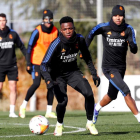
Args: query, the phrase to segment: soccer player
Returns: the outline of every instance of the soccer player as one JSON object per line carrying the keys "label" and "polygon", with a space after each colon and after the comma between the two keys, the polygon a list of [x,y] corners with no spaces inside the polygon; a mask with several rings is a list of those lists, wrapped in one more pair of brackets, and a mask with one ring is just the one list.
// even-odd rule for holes
{"label": "soccer player", "polygon": [[[40,70],[40,65],[45,54],[51,42],[58,37],[58,30],[53,24],[53,13],[49,10],[44,10],[43,13],[43,23],[40,25],[36,27],[31,36],[28,45],[26,58],[27,60],[27,72],[32,75],[33,83],[29,89],[28,90],[25,98],[21,106],[20,105],[20,110],[19,115],[21,118],[25,118],[25,112],[27,104],[29,100],[39,86],[41,81],[41,77],[42,77]],[[48,90],[47,97],[47,101],[48,103],[46,111],[45,117],[50,118],[56,118],[56,114],[53,112],[52,111],[52,107],[54,96],[53,92],[50,91],[52,90]]]}
{"label": "soccer player", "polygon": [[125,82],[123,80],[125,74],[126,68],[126,53],[127,55],[128,46],[130,47],[130,51],[135,54],[137,53],[137,47],[134,30],[132,26],[126,23],[125,22],[125,11],[124,7],[120,5],[117,5],[113,7],[112,12],[112,16],[110,21],[106,23],[103,23],[99,24],[92,29],[88,35],[86,39],[86,43],[88,48],[95,35],[97,35],[102,34],[103,38],[103,54],[102,69],[104,74],[109,81],[109,85],[108,92],[103,98],[96,106],[94,110],[94,123],[98,122],[97,121],[97,118],[99,114],[100,109],[110,103],[111,101],[116,99],[118,94],[118,91],[120,91],[124,97],[126,103],[138,121],[139,123],[140,121],[140,115],[136,106],[134,99],[131,97],[131,93],[129,88]]}
{"label": "soccer player", "polygon": [[[92,77],[93,75],[93,80],[96,86],[99,86],[100,82],[100,78],[97,75],[96,69],[95,69],[89,52],[86,46],[85,40],[81,34],[77,34],[75,31],[74,23],[72,18],[67,16],[62,18],[61,17],[60,24],[61,28],[60,32],[59,37],[52,42],[47,51],[41,65],[41,72],[46,82],[47,86],[47,88],[53,91],[57,99],[58,103],[57,108],[56,106],[57,118],[57,122],[56,127],[54,133],[55,136],[62,136],[63,121],[65,113],[68,100],[67,93],[66,95],[67,89],[67,84],[82,94],[85,98],[85,108],[87,117],[87,121],[86,128],[89,129],[90,133],[94,135],[98,135],[98,132],[94,125],[92,121],[93,117],[94,105],[94,99],[92,90],[88,82],[85,77],[79,69],[77,65],[77,55],[79,50],[80,50],[83,56],[83,58],[88,66],[91,72]],[[53,82],[51,73],[54,73],[55,70],[55,83]]]}
{"label": "soccer player", "polygon": [[15,106],[17,95],[17,90],[18,72],[17,64],[16,60],[15,49],[16,46],[20,48],[25,57],[26,53],[26,49],[24,45],[21,41],[21,40],[16,32],[8,27],[6,24],[7,22],[6,15],[3,13],[1,13],[0,16],[0,92],[1,92],[3,85],[4,80],[5,82],[5,77],[7,74],[8,78],[10,93],[10,112],[9,117],[14,117],[12,118],[19,117],[15,114],[14,109],[15,111]]}

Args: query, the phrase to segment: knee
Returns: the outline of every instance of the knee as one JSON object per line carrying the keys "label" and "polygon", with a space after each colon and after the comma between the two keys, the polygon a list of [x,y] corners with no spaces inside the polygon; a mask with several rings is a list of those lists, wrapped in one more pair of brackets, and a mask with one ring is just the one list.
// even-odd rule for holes
{"label": "knee", "polygon": [[84,97],[88,99],[92,99],[94,95],[93,94],[92,90],[88,90],[88,89],[83,92]]}
{"label": "knee", "polygon": [[58,103],[58,108],[66,108],[68,100],[68,98],[66,96],[63,101],[59,102]]}
{"label": "knee", "polygon": [[127,93],[125,97],[125,99],[132,99],[132,97],[130,93]]}
{"label": "knee", "polygon": [[9,85],[10,93],[16,93],[17,89],[17,88],[16,84],[11,84],[13,85]]}

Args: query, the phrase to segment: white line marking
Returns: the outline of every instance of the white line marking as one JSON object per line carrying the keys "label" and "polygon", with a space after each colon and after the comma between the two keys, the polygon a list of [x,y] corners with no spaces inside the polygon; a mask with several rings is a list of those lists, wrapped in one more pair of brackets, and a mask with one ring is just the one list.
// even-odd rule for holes
{"label": "white line marking", "polygon": [[[84,128],[77,127],[71,126],[65,126],[66,128],[70,128],[77,129],[77,130],[66,132],[62,132],[65,133],[74,133],[83,132],[87,130]],[[4,136],[0,136],[0,138],[6,137],[10,138],[11,137],[20,137],[33,136],[37,136],[34,134],[30,134],[26,135],[14,135]],[[28,125],[28,124],[14,123],[8,123],[9,125]],[[51,135],[54,133],[45,133],[47,134],[43,134],[46,135]],[[50,125],[50,127],[55,127],[55,125]],[[1,126],[1,124],[4,125],[4,123],[0,123]],[[7,124],[7,123],[6,123],[6,124]]]}

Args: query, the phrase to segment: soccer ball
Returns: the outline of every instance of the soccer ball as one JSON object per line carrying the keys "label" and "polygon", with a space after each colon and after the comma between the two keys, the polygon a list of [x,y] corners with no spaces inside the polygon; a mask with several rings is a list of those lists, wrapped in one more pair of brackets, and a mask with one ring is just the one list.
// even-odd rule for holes
{"label": "soccer ball", "polygon": [[47,132],[49,128],[49,122],[44,116],[38,115],[36,116],[35,116],[30,120],[29,125],[30,131],[35,134],[39,135],[43,134]]}

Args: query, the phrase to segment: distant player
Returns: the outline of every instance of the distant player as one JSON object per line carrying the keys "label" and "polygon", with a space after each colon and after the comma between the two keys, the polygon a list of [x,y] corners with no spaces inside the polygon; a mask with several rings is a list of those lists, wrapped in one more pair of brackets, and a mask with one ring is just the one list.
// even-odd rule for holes
{"label": "distant player", "polygon": [[[46,82],[48,90],[49,89],[54,90],[54,92],[58,102],[58,104],[56,108],[57,116],[57,122],[56,127],[54,133],[55,136],[62,136],[63,121],[65,113],[68,100],[67,93],[67,84],[71,86],[73,88],[81,93],[85,98],[85,108],[87,117],[87,121],[86,128],[89,129],[90,133],[94,135],[98,135],[98,132],[94,125],[92,121],[93,117],[94,105],[94,99],[92,90],[87,80],[79,69],[77,65],[77,55],[79,50],[81,51],[83,58],[87,64],[90,70],[93,77],[93,80],[96,86],[99,86],[100,82],[100,78],[97,75],[96,69],[95,69],[89,52],[86,46],[85,40],[81,34],[77,34],[75,31],[74,23],[72,18],[67,16],[62,18],[61,18],[60,22],[61,30],[59,37],[52,42],[43,60],[41,66],[41,72]],[[51,75],[51,74],[54,70],[55,72],[56,77],[56,81],[55,86]]]}
{"label": "distant player", "polygon": [[6,26],[7,21],[6,16],[4,13],[1,13],[0,16],[0,92],[1,92],[3,85],[4,80],[5,82],[5,77],[7,74],[9,84],[10,94],[10,112],[9,117],[14,117],[12,118],[19,117],[15,114],[14,109],[15,111],[15,106],[17,95],[17,90],[18,72],[17,64],[16,60],[15,49],[16,46],[20,48],[25,57],[26,53],[26,50],[24,46],[24,45],[16,32],[8,27],[9,26]]}
{"label": "distant player", "polygon": [[[26,56],[27,62],[27,69],[28,73],[32,75],[33,83],[27,92],[25,99],[20,107],[20,110],[19,115],[21,118],[25,118],[25,112],[27,104],[29,100],[39,86],[41,81],[41,77],[42,77],[40,70],[40,65],[45,54],[51,42],[58,37],[58,32],[57,28],[53,25],[53,13],[49,10],[44,10],[43,13],[43,24],[40,25],[36,27],[31,36],[28,44],[27,53],[27,58]],[[47,107],[45,117],[50,118],[56,118],[56,114],[53,112],[52,111],[52,107],[54,96],[53,92],[50,91],[52,90],[48,90],[47,97]]]}
{"label": "distant player", "polygon": [[86,39],[86,42],[88,46],[89,46],[95,35],[97,35],[102,34],[103,38],[103,59],[102,66],[103,72],[106,77],[109,81],[109,85],[108,92],[103,98],[96,106],[94,110],[94,123],[96,123],[99,113],[100,109],[110,103],[111,101],[116,99],[118,94],[118,91],[120,91],[124,97],[125,101],[127,105],[130,109],[139,122],[140,122],[140,115],[137,108],[134,100],[131,96],[131,93],[129,88],[125,82],[123,80],[125,74],[126,68],[126,56],[128,48],[128,46],[130,47],[130,51],[135,54],[136,53],[138,48],[137,47],[134,30],[132,26],[126,23],[125,22],[125,11],[124,7],[120,5],[117,5],[113,7],[112,12],[112,16],[110,22],[98,24],[97,26],[92,29]]}

